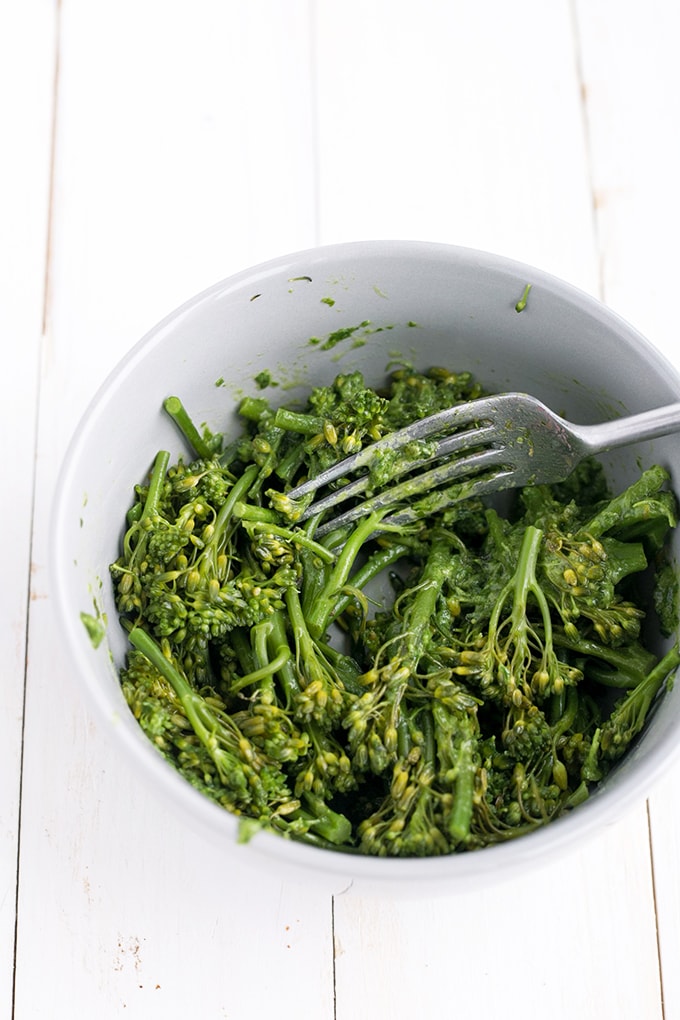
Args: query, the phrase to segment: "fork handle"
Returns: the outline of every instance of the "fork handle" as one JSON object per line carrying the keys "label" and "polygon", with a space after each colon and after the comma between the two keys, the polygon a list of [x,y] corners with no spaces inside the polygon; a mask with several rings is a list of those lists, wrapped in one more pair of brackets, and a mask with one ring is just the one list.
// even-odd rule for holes
{"label": "fork handle", "polygon": [[664,436],[680,430],[680,401],[662,407],[598,424],[583,426],[577,426],[574,430],[586,447],[589,453],[593,454],[627,445],[634,442],[648,440]]}

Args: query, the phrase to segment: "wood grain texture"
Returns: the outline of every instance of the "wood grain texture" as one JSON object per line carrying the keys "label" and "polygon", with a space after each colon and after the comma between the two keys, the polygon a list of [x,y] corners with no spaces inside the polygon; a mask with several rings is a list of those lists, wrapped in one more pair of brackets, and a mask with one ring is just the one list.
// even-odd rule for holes
{"label": "wood grain texture", "polygon": [[[644,23],[612,0],[447,2],[272,0],[246,5],[230,0],[60,0],[30,0],[11,9],[17,48],[4,31],[11,7],[0,5],[0,92],[22,98],[0,114],[17,159],[2,168],[0,254],[0,281],[13,283],[0,304],[1,333],[12,336],[14,397],[0,404],[2,430],[17,436],[8,451],[25,517],[9,555],[19,585],[0,615],[0,638],[10,660],[9,711],[0,714],[0,765],[14,780],[0,837],[0,1013],[11,1015],[20,745],[27,615],[30,600],[14,1015],[15,1019],[206,1016],[218,1020],[308,1016],[325,1020],[435,1015],[480,1013],[602,1020],[665,1020],[680,1015],[677,768],[641,803],[578,850],[524,879],[446,899],[408,902],[325,892],[256,872],[180,826],[121,760],[109,736],[89,713],[56,632],[46,568],[52,500],[65,447],[97,385],[146,330],[185,299],[228,274],[273,256],[320,243],[372,237],[410,237],[484,248],[538,265],[605,299],[651,338],[676,366],[673,240],[677,223],[677,158],[669,125],[677,115],[680,73],[672,54],[679,15],[658,0],[647,6]],[[55,16],[60,11],[59,75],[46,330],[41,340],[48,215],[47,191]],[[37,443],[36,471],[25,470]],[[29,597],[29,544],[34,560]]]}
{"label": "wood grain texture", "polygon": [[320,215],[320,237],[324,241],[380,236],[430,239],[493,251],[542,267],[593,293],[597,285],[591,194],[570,5],[564,0],[549,4],[527,0],[511,5],[495,2],[449,4],[430,0],[416,6],[403,2],[349,0],[341,6],[321,3],[316,15]]}
{"label": "wood grain texture", "polygon": [[606,302],[634,325],[670,358],[680,365],[676,308],[677,232],[680,221],[680,191],[677,185],[680,163],[676,135],[680,106],[676,44],[680,27],[680,13],[676,6],[655,0],[646,7],[644,18],[638,18],[633,6],[602,0],[592,4],[578,0],[576,7],[600,261],[603,296]]}
{"label": "wood grain texture", "polygon": [[31,0],[23,5],[0,5],[0,136],[3,152],[0,168],[0,341],[4,364],[2,396],[0,403],[0,434],[3,438],[3,470],[11,481],[11,498],[3,498],[0,513],[3,536],[3,583],[0,587],[0,660],[2,664],[2,708],[0,715],[0,1010],[7,1010],[12,996],[24,692],[32,528],[33,486],[47,236],[55,46],[52,4]]}
{"label": "wood grain texture", "polygon": [[[646,8],[644,20],[613,2],[577,3],[596,206],[604,295],[608,303],[637,327],[665,355],[675,372],[680,371],[680,347],[678,340],[676,239],[680,228],[680,155],[674,133],[680,111],[680,83],[674,45],[680,30],[680,14],[676,8],[656,0]],[[680,779],[680,761],[650,793],[649,811],[659,945],[665,1017],[680,1016],[680,979],[677,962],[680,957],[680,883],[678,876],[680,829],[677,792]]]}
{"label": "wood grain texture", "polygon": [[655,924],[643,807],[582,848],[524,878],[455,896],[415,902],[374,902],[348,896],[335,897],[338,1017],[370,1016],[383,1020],[396,1016],[439,1015],[445,1002],[451,1015],[491,1015],[498,1011],[510,1016],[603,1017],[607,1020],[661,1017],[660,979],[654,934]]}

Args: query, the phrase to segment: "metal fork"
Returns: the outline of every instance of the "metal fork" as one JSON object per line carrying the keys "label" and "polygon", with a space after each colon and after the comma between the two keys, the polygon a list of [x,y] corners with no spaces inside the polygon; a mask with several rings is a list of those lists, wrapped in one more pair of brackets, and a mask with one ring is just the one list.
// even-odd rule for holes
{"label": "metal fork", "polygon": [[[315,533],[318,537],[380,509],[394,507],[398,510],[384,521],[404,525],[421,517],[424,508],[407,505],[424,496],[439,510],[462,499],[530,484],[553,483],[564,480],[583,458],[632,443],[655,438],[680,430],[680,402],[600,424],[576,425],[559,416],[530,394],[505,393],[459,404],[416,422],[368,446],[294,488],[287,494],[292,500],[300,499],[340,480],[340,484],[305,508],[300,521],[337,507],[349,499],[355,499],[371,488],[370,468],[387,452],[405,451],[404,462],[397,467],[396,476],[409,475],[403,482],[393,483],[321,524]],[[408,445],[418,440],[435,440],[434,453],[417,461],[406,453]]]}

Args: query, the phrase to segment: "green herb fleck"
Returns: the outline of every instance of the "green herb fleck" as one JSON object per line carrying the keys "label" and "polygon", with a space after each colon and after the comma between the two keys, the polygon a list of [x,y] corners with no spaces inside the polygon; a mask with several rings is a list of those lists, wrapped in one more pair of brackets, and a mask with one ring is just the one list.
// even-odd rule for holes
{"label": "green herb fleck", "polygon": [[238,822],[237,839],[237,843],[241,844],[245,844],[249,842],[257,832],[261,831],[263,827],[261,822],[257,819],[246,817],[241,817]]}
{"label": "green herb fleck", "polygon": [[259,389],[264,389],[270,386],[278,386],[277,382],[273,380],[270,370],[263,370],[254,377],[254,381]]}
{"label": "green herb fleck", "polygon": [[81,612],[80,618],[87,632],[92,645],[95,649],[99,647],[105,636],[106,632],[106,625],[105,618],[101,617],[97,617],[85,612]]}
{"label": "green herb fleck", "polygon": [[532,284],[527,284],[520,300],[516,303],[515,308],[516,312],[520,313],[525,309],[527,305],[528,297]]}

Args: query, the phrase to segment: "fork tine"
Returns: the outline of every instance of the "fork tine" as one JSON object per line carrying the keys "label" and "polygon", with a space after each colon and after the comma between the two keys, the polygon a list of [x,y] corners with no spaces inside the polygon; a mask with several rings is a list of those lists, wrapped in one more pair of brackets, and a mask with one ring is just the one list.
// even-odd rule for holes
{"label": "fork tine", "polygon": [[[443,457],[481,446],[487,438],[496,434],[492,425],[461,431],[441,441],[430,459],[419,462],[419,468],[432,464]],[[370,486],[370,475],[363,475],[339,487],[308,506],[301,516],[301,521],[339,505],[348,499],[359,495]],[[413,464],[406,460],[394,473],[394,479],[413,470]],[[299,490],[294,490],[292,494],[294,499]],[[318,483],[318,475],[314,481]]]}
{"label": "fork tine", "polygon": [[[506,469],[507,453],[503,447],[492,447],[440,465],[411,479],[383,491],[355,506],[320,526],[315,533],[319,537],[356,520],[372,512],[414,497],[442,486],[445,483],[461,482],[471,474],[491,468]],[[508,468],[506,471],[494,472],[494,479],[513,474]],[[464,494],[457,498],[467,498],[472,486],[466,486]],[[319,504],[317,503],[313,512],[318,512]],[[451,497],[450,503],[457,501]],[[480,483],[488,479],[479,479]]]}
{"label": "fork tine", "polygon": [[[499,409],[499,397],[490,397],[462,403],[419,420],[406,427],[391,433],[295,487],[287,494],[294,500],[318,490],[331,482],[348,475],[368,465],[384,452],[395,450],[409,442],[430,438],[447,429],[459,428],[488,420],[488,414],[497,414]],[[456,438],[452,436],[443,441],[449,442]]]}
{"label": "fork tine", "polygon": [[[458,489],[454,492],[452,486],[431,494],[432,502],[431,512],[440,512],[462,500],[499,492],[515,485],[516,477],[512,469],[501,469],[467,483],[464,490]],[[397,513],[384,518],[381,523],[396,526],[402,526],[422,520],[422,506],[417,507],[406,507]],[[323,537],[324,529],[335,530],[337,524],[333,521],[316,530],[315,536]]]}

